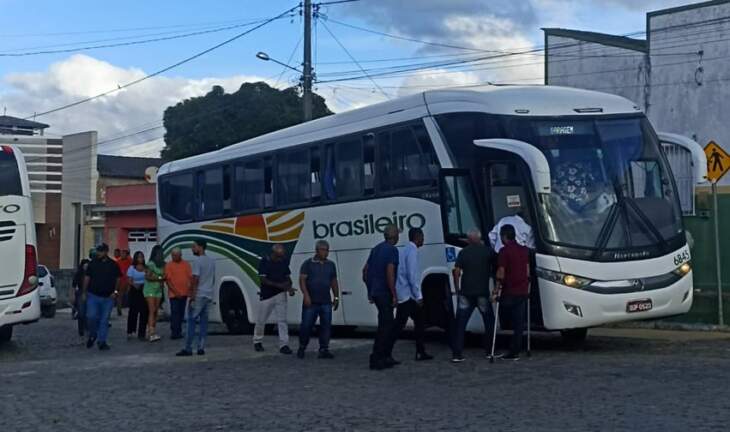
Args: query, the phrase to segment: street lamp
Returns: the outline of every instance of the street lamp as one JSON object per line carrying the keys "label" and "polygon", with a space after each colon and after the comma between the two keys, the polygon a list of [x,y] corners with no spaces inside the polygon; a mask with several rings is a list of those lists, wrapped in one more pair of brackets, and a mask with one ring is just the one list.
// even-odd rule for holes
{"label": "street lamp", "polygon": [[285,67],[295,71],[299,73],[303,73],[302,71],[287,64],[270,57],[267,53],[263,52],[258,52],[255,57],[263,61],[271,61]]}

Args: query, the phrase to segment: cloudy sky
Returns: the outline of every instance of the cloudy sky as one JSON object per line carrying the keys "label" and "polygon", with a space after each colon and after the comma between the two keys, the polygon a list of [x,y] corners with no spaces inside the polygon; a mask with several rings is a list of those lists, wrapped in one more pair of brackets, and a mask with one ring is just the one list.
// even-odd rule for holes
{"label": "cloudy sky", "polygon": [[[687,0],[362,0],[350,3],[322,6],[314,31],[314,57],[318,83],[315,87],[334,111],[343,111],[430,88],[481,84],[491,82],[541,83],[543,67],[540,53],[485,59],[503,52],[519,52],[541,47],[544,38],[540,27],[559,27],[619,34],[635,34],[644,30],[646,12],[693,2]],[[87,0],[0,0],[5,19],[0,34],[0,102],[8,115],[26,118],[112,90],[165,68],[251,28],[253,23],[277,15],[299,3],[295,0],[215,0],[204,3],[190,0],[129,0],[120,4]],[[256,51],[264,51],[274,58],[298,67],[301,62],[301,18],[296,15],[277,20],[219,49],[132,86],[70,108],[34,117],[51,125],[48,134],[54,136],[89,130],[99,131],[100,153],[156,157],[163,144],[162,114],[165,108],[183,99],[204,94],[214,85],[221,85],[231,93],[245,81],[263,80],[282,88],[298,82],[297,73],[255,58]]]}

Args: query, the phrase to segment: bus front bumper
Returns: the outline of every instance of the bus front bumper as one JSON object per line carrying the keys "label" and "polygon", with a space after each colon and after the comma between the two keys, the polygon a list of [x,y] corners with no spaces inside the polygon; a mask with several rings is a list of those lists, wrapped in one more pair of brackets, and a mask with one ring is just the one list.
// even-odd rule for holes
{"label": "bus front bumper", "polygon": [[[682,314],[688,312],[692,304],[693,296],[692,285],[692,271],[675,283],[664,288],[652,290],[618,294],[601,294],[573,288],[543,279],[539,279],[543,315],[545,328],[551,330],[592,327],[610,323],[636,320],[653,319]],[[650,300],[652,309],[629,312],[629,304],[637,304],[648,305]]]}
{"label": "bus front bumper", "polygon": [[32,292],[23,296],[0,300],[0,327],[8,325],[12,325],[37,321],[40,317],[41,313],[41,305],[38,288]]}

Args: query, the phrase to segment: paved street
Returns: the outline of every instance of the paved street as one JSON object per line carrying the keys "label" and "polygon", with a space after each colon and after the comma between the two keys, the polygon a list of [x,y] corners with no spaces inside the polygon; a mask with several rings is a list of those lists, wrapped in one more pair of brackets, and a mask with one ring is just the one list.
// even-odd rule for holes
{"label": "paved street", "polygon": [[[206,357],[174,358],[181,344],[166,339],[154,344],[124,340],[122,321],[115,317],[111,331],[111,352],[85,349],[74,331],[74,322],[62,311],[56,318],[16,329],[15,341],[0,347],[0,421],[2,431],[230,431],[307,431],[537,430],[574,431],[603,430],[724,430],[730,406],[727,391],[730,339],[724,334],[630,330],[596,330],[582,350],[564,348],[557,337],[543,335],[535,339],[535,356],[513,363],[489,364],[475,344],[466,353],[468,360],[459,366],[448,363],[449,351],[434,336],[429,348],[438,358],[425,364],[412,361],[412,340],[400,341],[395,355],[404,363],[391,371],[373,372],[366,369],[370,340],[366,334],[334,341],[335,361],[317,360],[313,352],[303,361],[276,353],[274,337],[266,337],[266,353],[253,353],[248,336],[212,335]],[[163,335],[167,335],[167,323],[160,323]]]}

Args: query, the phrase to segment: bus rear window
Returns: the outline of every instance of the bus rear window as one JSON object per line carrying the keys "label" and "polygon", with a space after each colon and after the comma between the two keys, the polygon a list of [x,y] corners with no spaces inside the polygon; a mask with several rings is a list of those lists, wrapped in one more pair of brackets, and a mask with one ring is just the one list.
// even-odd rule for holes
{"label": "bus rear window", "polygon": [[22,185],[19,171],[16,159],[14,154],[0,150],[0,196],[11,195],[22,195]]}

